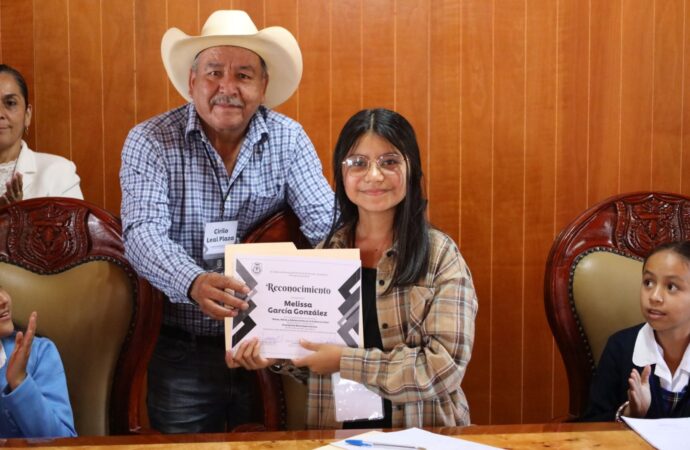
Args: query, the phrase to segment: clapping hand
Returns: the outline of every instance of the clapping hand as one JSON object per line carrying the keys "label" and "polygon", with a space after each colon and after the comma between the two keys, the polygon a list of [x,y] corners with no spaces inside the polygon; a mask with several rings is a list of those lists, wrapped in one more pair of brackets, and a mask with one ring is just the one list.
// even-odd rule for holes
{"label": "clapping hand", "polygon": [[28,360],[30,355],[32,344],[36,328],[37,314],[34,310],[30,317],[26,333],[18,332],[16,333],[14,349],[9,359],[6,375],[8,385],[11,391],[15,390],[25,379]]}
{"label": "clapping hand", "polygon": [[14,173],[10,180],[6,184],[6,191],[0,198],[0,207],[5,206],[12,203],[20,201],[23,199],[23,184],[22,177],[21,173]]}
{"label": "clapping hand", "polygon": [[649,381],[652,366],[646,365],[641,374],[634,368],[632,370],[628,381],[629,385],[628,395],[629,403],[629,416],[643,419],[646,415],[651,403],[651,393]]}

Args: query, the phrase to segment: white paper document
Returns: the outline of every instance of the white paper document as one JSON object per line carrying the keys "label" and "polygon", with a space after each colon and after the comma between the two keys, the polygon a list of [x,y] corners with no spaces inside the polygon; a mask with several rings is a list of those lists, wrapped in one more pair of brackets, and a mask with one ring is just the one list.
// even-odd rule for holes
{"label": "white paper document", "polygon": [[261,356],[265,358],[295,359],[310,353],[299,345],[299,339],[320,343],[334,343],[355,347],[360,344],[360,259],[324,257],[333,251],[325,250],[321,254],[308,251],[303,255],[297,250],[280,255],[243,253],[241,248],[234,248],[233,276],[246,284],[251,290],[246,299],[250,307],[232,320],[231,347],[235,348],[243,340],[258,337],[261,343]]}
{"label": "white paper document", "polygon": [[624,422],[651,445],[660,450],[673,450],[685,448],[690,448],[689,438],[690,436],[690,418],[644,419],[631,418],[623,416]]}
{"label": "white paper document", "polygon": [[371,432],[344,440],[335,442],[329,445],[332,447],[350,450],[361,450],[366,447],[359,445],[351,445],[345,441],[353,439],[362,440],[368,443],[377,443],[386,444],[386,446],[367,446],[367,450],[396,450],[390,446],[399,445],[401,450],[406,450],[412,448],[416,448],[428,450],[479,450],[496,449],[494,447],[444,435],[434,433],[417,428],[410,428],[405,430],[394,432]]}

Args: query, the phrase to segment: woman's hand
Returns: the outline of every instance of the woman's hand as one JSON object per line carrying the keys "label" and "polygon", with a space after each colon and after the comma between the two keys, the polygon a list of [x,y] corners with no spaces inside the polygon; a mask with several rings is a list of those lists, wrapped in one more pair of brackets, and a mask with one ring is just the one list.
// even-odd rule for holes
{"label": "woman's hand", "polygon": [[37,314],[34,310],[30,317],[27,329],[25,334],[21,332],[17,332],[15,340],[15,347],[9,359],[8,366],[6,374],[7,382],[11,391],[15,390],[26,378],[26,370],[28,361],[30,354],[36,327]]}
{"label": "woman's hand", "polygon": [[651,372],[651,366],[648,365],[644,367],[641,375],[634,367],[632,370],[628,381],[629,385],[628,395],[629,403],[628,407],[629,411],[629,416],[639,418],[644,418],[646,415],[651,403],[651,392],[649,383],[649,379]]}
{"label": "woman's hand", "polygon": [[22,177],[21,173],[14,173],[12,177],[6,184],[6,192],[0,198],[0,206],[4,206],[16,202],[23,200],[23,184]]}
{"label": "woman's hand", "polygon": [[261,369],[277,363],[277,359],[265,359],[260,356],[260,343],[257,337],[247,341],[243,341],[235,350],[234,355],[231,349],[226,351],[225,360],[229,368],[233,368],[242,367],[248,370],[256,370]]}
{"label": "woman's hand", "polygon": [[296,367],[308,367],[311,372],[322,375],[326,375],[340,371],[340,360],[344,346],[332,344],[322,344],[314,343],[304,340],[300,340],[300,345],[304,348],[314,352],[304,357],[292,361]]}

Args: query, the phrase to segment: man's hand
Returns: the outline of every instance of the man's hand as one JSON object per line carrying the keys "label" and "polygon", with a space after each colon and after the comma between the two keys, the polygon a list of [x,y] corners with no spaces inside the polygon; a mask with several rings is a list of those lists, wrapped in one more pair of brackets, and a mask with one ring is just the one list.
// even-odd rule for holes
{"label": "man's hand", "polygon": [[246,310],[248,306],[246,302],[228,293],[229,290],[242,294],[246,294],[250,291],[246,285],[234,279],[215,272],[208,272],[200,275],[195,279],[191,286],[189,295],[199,306],[202,312],[213,319],[221,320],[227,317],[233,317],[237,315],[240,310]]}
{"label": "man's hand", "polygon": [[629,404],[628,408],[630,417],[645,418],[651,403],[651,393],[649,381],[651,370],[651,366],[648,365],[644,367],[641,375],[634,367],[632,370],[628,381],[629,385],[628,396]]}
{"label": "man's hand", "polygon": [[19,172],[13,174],[12,178],[6,183],[6,191],[0,198],[0,207],[16,202],[23,200],[23,185],[22,176]]}
{"label": "man's hand", "polygon": [[314,352],[304,357],[292,361],[296,367],[308,367],[311,372],[322,375],[326,375],[340,371],[340,360],[344,346],[332,344],[323,344],[313,343],[302,339],[299,344],[304,348]]}
{"label": "man's hand", "polygon": [[33,311],[30,317],[26,333],[17,332],[15,340],[15,347],[9,359],[6,375],[8,385],[11,391],[15,390],[26,378],[26,370],[28,361],[30,354],[36,327],[37,313]]}
{"label": "man's hand", "polygon": [[260,343],[257,337],[243,342],[236,348],[234,353],[230,350],[227,351],[225,356],[226,364],[231,368],[243,367],[248,370],[255,370],[262,369],[271,365],[276,364],[276,359],[265,359],[260,356]]}

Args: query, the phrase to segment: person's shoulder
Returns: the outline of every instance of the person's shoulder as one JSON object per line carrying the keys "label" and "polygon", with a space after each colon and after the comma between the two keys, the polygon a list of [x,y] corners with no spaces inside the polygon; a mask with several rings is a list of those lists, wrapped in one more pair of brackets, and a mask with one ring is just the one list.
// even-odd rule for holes
{"label": "person's shoulder", "polygon": [[614,333],[610,336],[609,341],[614,342],[626,342],[635,341],[641,329],[645,324],[644,322],[634,326],[619,330]]}
{"label": "person's shoulder", "polygon": [[429,227],[428,232],[430,248],[430,252],[433,254],[438,254],[442,255],[447,254],[454,257],[461,256],[457,245],[451,237],[442,231],[430,226]]}
{"label": "person's shoulder", "polygon": [[191,104],[186,104],[152,117],[134,126],[130,134],[144,135],[154,137],[161,136],[172,133],[183,133],[186,127],[188,111]]}
{"label": "person's shoulder", "polygon": [[55,169],[68,169],[73,170],[75,166],[72,161],[62,156],[50,153],[38,152],[29,150],[33,153],[32,154],[35,159],[38,170]]}
{"label": "person's shoulder", "polygon": [[276,128],[290,130],[297,132],[304,130],[301,124],[295,120],[283,114],[270,109],[264,108],[261,112],[267,127],[269,131]]}

